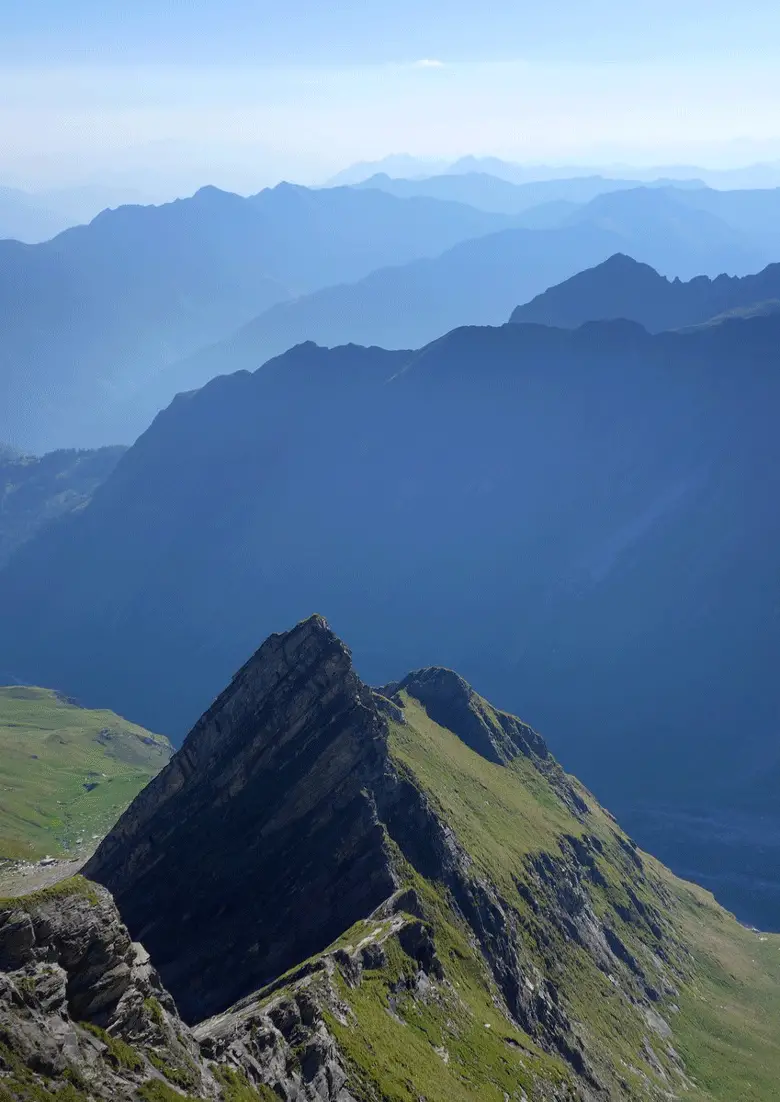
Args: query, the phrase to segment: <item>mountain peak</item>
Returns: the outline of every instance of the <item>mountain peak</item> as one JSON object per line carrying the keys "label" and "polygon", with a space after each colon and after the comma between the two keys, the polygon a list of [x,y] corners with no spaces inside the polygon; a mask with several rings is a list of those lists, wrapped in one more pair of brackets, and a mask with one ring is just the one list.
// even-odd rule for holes
{"label": "mountain peak", "polygon": [[[437,860],[439,819],[395,759],[394,739],[411,738],[420,751],[426,738],[404,719],[410,702],[432,721],[439,737],[453,739],[493,765],[506,766],[521,756],[542,773],[565,808],[579,818],[589,810],[538,735],[519,720],[493,708],[455,672],[438,667],[419,670],[381,691],[395,703],[394,708],[356,677],[348,649],[317,614],[284,633],[271,635],[244,665],[193,728],[173,761],[137,798],[85,868],[85,874],[111,890],[132,934],[145,944],[186,1020],[201,1020],[276,979],[296,963],[322,951],[344,931],[388,900],[399,887],[406,860],[421,866]],[[176,928],[168,921],[171,914],[182,915]]]}
{"label": "mountain peak", "polygon": [[628,254],[621,252],[617,252],[612,255],[601,264],[596,266],[592,271],[601,270],[633,271],[642,270],[646,270],[661,278],[655,270],[649,265],[636,260]]}
{"label": "mountain peak", "polygon": [[510,320],[514,323],[533,323],[562,328],[577,328],[587,322],[624,319],[638,323],[651,332],[688,327],[700,324],[725,313],[752,307],[758,303],[778,297],[778,273],[768,268],[757,275],[740,277],[722,275],[714,279],[701,275],[687,281],[671,280],[649,265],[617,252],[601,263],[578,273],[515,309]]}
{"label": "mountain peak", "polygon": [[[241,669],[192,730],[173,761],[128,810],[88,864],[87,875],[111,888],[129,926],[142,938],[177,995],[185,1018],[205,1017],[317,951],[392,893],[394,882],[382,835],[365,791],[382,773],[387,729],[370,691],[353,672],[349,651],[320,616],[312,616],[286,633],[272,635]],[[319,898],[323,912],[300,911],[303,898]],[[180,927],[173,930],[166,916],[180,912],[183,899],[187,903]],[[190,947],[186,969],[178,962],[182,938]],[[257,945],[256,930],[265,931],[264,945]],[[220,944],[219,960],[212,953],[215,942]]]}

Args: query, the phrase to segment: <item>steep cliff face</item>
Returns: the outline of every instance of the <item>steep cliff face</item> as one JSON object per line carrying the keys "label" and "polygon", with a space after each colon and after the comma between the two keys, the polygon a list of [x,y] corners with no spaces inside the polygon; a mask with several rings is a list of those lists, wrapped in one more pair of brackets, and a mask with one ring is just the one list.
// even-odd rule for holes
{"label": "steep cliff face", "polygon": [[371,797],[385,769],[385,726],[371,695],[352,670],[349,653],[320,617],[312,617],[284,636],[272,636],[242,669],[193,730],[172,762],[132,805],[86,867],[85,874],[110,888],[131,931],[146,945],[186,1019],[199,1020],[269,982],[334,939],[393,893],[395,881],[386,839]]}

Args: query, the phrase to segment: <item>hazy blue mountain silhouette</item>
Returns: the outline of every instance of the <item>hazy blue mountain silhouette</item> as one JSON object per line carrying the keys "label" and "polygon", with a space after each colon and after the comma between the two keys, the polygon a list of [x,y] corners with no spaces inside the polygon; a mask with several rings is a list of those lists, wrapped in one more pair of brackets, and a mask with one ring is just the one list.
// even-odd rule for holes
{"label": "hazy blue mountain silhouette", "polygon": [[761,234],[755,235],[732,225],[717,215],[692,203],[688,196],[699,196],[701,189],[688,192],[680,188],[640,188],[601,194],[569,215],[564,224],[576,225],[583,222],[616,233],[633,242],[635,247],[622,250],[651,265],[663,274],[688,279],[701,274],[713,276],[721,274],[742,275],[759,270],[774,259],[770,245]]}
{"label": "hazy blue mountain silhouette", "polygon": [[210,377],[239,369],[255,370],[266,360],[305,340],[331,347],[349,342],[393,348],[419,347],[458,325],[500,325],[519,303],[618,252],[629,252],[639,259],[660,262],[664,270],[690,272],[730,270],[741,270],[754,255],[740,235],[711,215],[676,205],[664,190],[637,189],[615,196],[615,210],[602,204],[614,196],[601,196],[581,208],[559,228],[540,230],[511,229],[460,244],[438,258],[378,270],[354,284],[338,285],[274,306],[225,341],[199,351],[158,376],[157,387],[141,396],[146,404],[133,415],[137,421],[143,411],[149,418],[177,391],[203,385]]}
{"label": "hazy blue mountain silhouette", "polygon": [[[471,175],[487,175],[514,184],[522,184],[595,177],[602,177],[608,180],[627,179],[649,182],[667,179],[680,186],[700,186],[703,177],[714,175],[706,170],[688,166],[649,167],[640,169],[629,165],[604,165],[521,163],[511,162],[498,157],[466,155],[452,162],[422,158],[405,154],[389,155],[379,160],[358,162],[338,172],[328,182],[328,186],[359,185],[373,176],[385,175],[393,179],[425,180],[438,176]],[[762,185],[735,183],[727,186],[758,186]]]}
{"label": "hazy blue mountain silhouette", "polygon": [[651,332],[697,325],[734,312],[769,312],[780,300],[780,264],[770,265],[758,274],[739,277],[721,275],[713,279],[701,275],[687,282],[665,278],[647,264],[642,264],[623,254],[615,254],[603,263],[579,273],[560,284],[550,288],[513,312],[510,319],[516,323],[536,323],[573,329],[588,321],[625,318],[639,323]]}
{"label": "hazy blue mountain silhouette", "polygon": [[427,177],[447,170],[448,164],[447,159],[422,158],[407,154],[391,154],[375,161],[360,161],[346,167],[327,179],[326,186],[353,186],[374,175],[384,173],[392,177]]}
{"label": "hazy blue mountain silhouette", "polygon": [[[362,189],[379,189],[400,197],[423,196],[464,202],[481,209],[514,214],[520,214],[537,206],[553,202],[577,204],[587,203],[599,195],[615,191],[636,189],[645,185],[636,180],[615,179],[597,175],[526,182],[517,184],[484,172],[460,172],[415,179],[392,178],[386,172],[373,175],[356,186]],[[651,186],[666,186],[670,181],[661,181]],[[699,181],[691,181],[689,186],[705,186]],[[563,215],[567,208],[560,206],[558,211]]]}
{"label": "hazy blue mountain silhouette", "polygon": [[563,230],[507,230],[459,244],[439,257],[377,270],[356,283],[325,288],[313,294],[272,307],[222,343],[203,349],[159,375],[160,387],[148,412],[167,402],[175,392],[200,386],[216,375],[239,370],[252,370],[295,345],[310,340],[329,347],[352,342],[389,348],[415,348],[462,324],[502,324],[516,301],[611,252],[622,241],[616,235],[584,225]]}
{"label": "hazy blue mountain silhouette", "polygon": [[439,253],[458,242],[512,224],[510,218],[424,198],[400,200],[379,191],[311,190],[284,184],[247,199],[206,187],[191,198],[156,207],[129,206],[101,213],[90,225],[68,230],[47,243],[31,246],[12,241],[0,242],[0,311],[5,319],[0,358],[0,437],[28,451],[44,451],[56,446],[132,439],[145,423],[129,424],[115,411],[164,365],[230,333],[274,302],[339,281],[359,278],[376,267]]}
{"label": "hazy blue mountain silhouette", "polygon": [[676,187],[703,181],[708,187],[720,189],[768,189],[780,186],[780,162],[765,162],[729,169],[715,169],[692,165],[671,164],[639,167],[625,164],[567,164],[515,163],[497,157],[466,155],[449,164],[445,161],[429,160],[402,154],[389,156],[380,160],[353,164],[331,178],[329,185],[355,185],[381,172],[397,178],[425,178],[440,174],[446,175],[484,173],[516,184],[599,175],[609,178],[635,178],[647,182],[663,180],[673,181]]}
{"label": "hazy blue mountain silhouette", "polygon": [[[89,704],[105,704],[173,737],[182,734],[260,635],[319,608],[352,640],[361,674],[380,683],[428,659],[460,670],[487,695],[552,734],[556,753],[608,803],[628,814],[640,799],[658,807],[725,809],[777,758],[776,733],[780,707],[777,683],[780,444],[776,427],[780,388],[780,316],[652,336],[630,321],[591,323],[573,331],[532,325],[460,329],[414,353],[347,347],[328,351],[304,344],[253,374],[238,372],[176,399],[124,457],[84,510],[30,541],[0,573],[0,666],[20,678],[59,687]],[[753,885],[753,914],[780,924],[777,870],[765,869],[766,890]]]}
{"label": "hazy blue mountain silhouette", "polygon": [[712,214],[753,239],[762,243],[774,261],[780,261],[780,187],[759,189],[722,190],[708,189],[682,193],[675,196],[678,202]]}

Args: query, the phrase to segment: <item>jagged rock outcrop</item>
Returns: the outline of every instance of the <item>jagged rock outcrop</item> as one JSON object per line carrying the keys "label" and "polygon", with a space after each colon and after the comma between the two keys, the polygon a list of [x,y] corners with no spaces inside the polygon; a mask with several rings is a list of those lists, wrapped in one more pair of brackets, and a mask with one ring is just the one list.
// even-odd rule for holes
{"label": "jagged rock outcrop", "polygon": [[0,900],[0,1097],[48,1099],[49,1094],[32,1094],[33,1087],[42,1091],[70,1084],[72,1102],[85,1098],[128,1098],[144,1081],[170,1081],[203,1098],[217,1097],[217,1085],[142,946],[132,941],[107,890],[78,878],[20,899]]}
{"label": "jagged rock outcrop", "polygon": [[347,1026],[353,1015],[348,1003],[339,995],[337,977],[350,988],[360,987],[364,974],[387,966],[386,946],[395,939],[417,964],[420,973],[441,977],[441,969],[424,924],[404,911],[420,909],[412,893],[396,893],[371,915],[366,923],[370,933],[321,956],[292,972],[282,984],[272,985],[193,1029],[205,1057],[220,1064],[240,1068],[251,1083],[269,1086],[287,1102],[356,1102],[349,1088],[350,1068],[325,1020],[326,1013]]}
{"label": "jagged rock outcrop", "polygon": [[[382,960],[382,942],[419,923],[388,905],[373,920],[379,931],[355,949],[343,948],[298,970],[280,993],[262,1000],[254,999],[191,1032],[182,1021],[142,946],[132,942],[107,891],[79,877],[27,896],[0,901],[0,1101],[81,1102],[122,1099],[167,1102],[183,1094],[207,1102],[260,1102],[281,1098],[288,1102],[356,1102],[345,1086],[347,1076],[342,1055],[322,1016],[326,1007],[341,1012],[332,979],[336,968],[358,983],[364,962],[370,967]],[[418,936],[406,941],[410,948],[425,942]]]}

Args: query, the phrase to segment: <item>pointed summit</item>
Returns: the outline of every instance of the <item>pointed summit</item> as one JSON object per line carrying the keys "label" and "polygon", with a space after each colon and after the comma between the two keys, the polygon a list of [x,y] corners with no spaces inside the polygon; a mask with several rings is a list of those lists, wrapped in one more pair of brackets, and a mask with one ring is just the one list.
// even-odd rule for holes
{"label": "pointed summit", "polygon": [[622,253],[616,253],[600,264],[580,272],[515,309],[510,320],[515,324],[532,323],[564,328],[577,328],[588,322],[624,319],[640,324],[651,333],[700,325],[725,314],[738,313],[742,316],[773,311],[767,306],[780,298],[780,265],[770,265],[758,274],[740,277],[721,275],[714,279],[698,276],[686,282],[667,278],[650,266]]}
{"label": "pointed summit", "polygon": [[666,327],[656,321],[656,309],[659,299],[666,305],[671,284],[653,268],[619,251],[600,264],[580,272],[560,284],[550,288],[527,303],[516,308],[510,319],[514,324],[529,323],[543,324],[563,328],[576,328],[589,321],[624,319],[638,321],[651,330]]}
{"label": "pointed summit", "polygon": [[110,888],[134,937],[142,939],[177,999],[185,1019],[201,1019],[265,983],[324,946],[390,895],[394,887],[383,837],[365,789],[381,774],[385,751],[385,726],[371,695],[353,671],[349,652],[320,616],[312,616],[285,634],[272,635],[244,666],[193,729],[168,768],[142,793],[93,856],[84,874]]}

